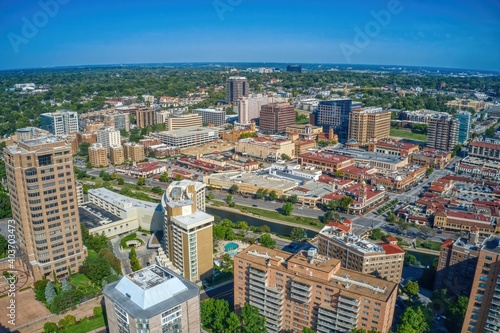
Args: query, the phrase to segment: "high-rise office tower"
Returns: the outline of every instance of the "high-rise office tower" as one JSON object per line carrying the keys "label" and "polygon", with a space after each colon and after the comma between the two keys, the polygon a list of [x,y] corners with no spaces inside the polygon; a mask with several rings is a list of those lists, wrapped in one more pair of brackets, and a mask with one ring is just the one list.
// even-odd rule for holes
{"label": "high-rise office tower", "polygon": [[447,114],[437,114],[432,116],[429,120],[428,130],[427,147],[445,151],[451,151],[457,144],[458,120],[453,118]]}
{"label": "high-rise office tower", "polygon": [[456,116],[458,121],[458,137],[457,139],[459,144],[464,144],[469,138],[470,131],[471,127],[471,113],[469,112],[463,111],[465,112],[458,112]]}
{"label": "high-rise office tower", "polygon": [[497,235],[492,235],[484,240],[480,247],[474,276],[466,314],[465,315],[462,329],[462,333],[496,333],[500,332],[500,243],[500,237]]}
{"label": "high-rise office tower", "polygon": [[201,116],[202,118],[202,123],[206,124],[210,124],[214,126],[220,126],[226,122],[226,112],[222,110],[209,109],[205,108],[198,108],[200,109],[195,109],[193,110],[193,114],[197,114]]}
{"label": "high-rise office tower", "polygon": [[392,324],[398,287],[396,283],[377,278],[373,276],[341,267],[340,260],[319,255],[314,248],[294,254],[284,251],[266,248],[258,245],[253,245],[234,256],[234,305],[236,310],[241,309],[246,302],[258,308],[261,315],[265,316],[266,332],[301,332],[304,327],[309,327],[318,333],[349,332],[354,328],[377,331],[387,333]]}
{"label": "high-rise office tower", "polygon": [[336,99],[338,100],[320,101],[317,108],[311,113],[311,124],[318,126],[323,126],[323,129],[326,133],[331,128],[333,128],[334,132],[339,136],[339,141],[343,143],[348,140],[349,119],[350,114],[352,111],[352,99]]}
{"label": "high-rise office tower", "polygon": [[65,110],[59,110],[52,113],[42,113],[40,116],[40,128],[46,130],[55,135],[67,135],[79,131],[79,122],[78,113],[73,111]]}
{"label": "high-rise office tower", "polygon": [[162,197],[162,206],[165,218],[163,245],[164,251],[173,266],[180,270],[185,278],[191,281],[199,281],[211,275],[211,271],[213,267],[213,249],[212,226],[214,217],[204,212],[205,208],[205,184],[200,182],[195,182],[184,180],[172,182]]}
{"label": "high-rise office tower", "polygon": [[136,125],[138,128],[142,128],[156,124],[156,112],[154,109],[147,107],[143,107],[141,108],[140,108],[135,111],[136,121]]}
{"label": "high-rise office tower", "polygon": [[73,160],[69,147],[63,139],[53,136],[48,136],[35,139],[27,140],[5,148],[3,153],[5,162],[7,182],[10,194],[13,218],[16,222],[17,234],[17,243],[23,261],[27,264],[36,281],[44,277],[52,278],[54,272],[59,277],[67,275],[69,269],[75,273],[86,257],[87,252],[82,242],[73,165]]}
{"label": "high-rise office tower", "polygon": [[157,265],[152,265],[122,277],[119,281],[108,284],[103,289],[109,333],[141,333],[149,332],[153,333],[168,332],[183,333],[200,332],[201,328],[200,319],[200,304],[199,287],[183,278],[178,276],[173,272]]}
{"label": "high-rise office tower", "polygon": [[390,137],[390,132],[391,112],[387,110],[383,110],[382,108],[357,108],[352,110],[349,116],[349,121],[348,138],[356,140],[361,145],[366,145],[373,139],[381,139]]}
{"label": "high-rise office tower", "polygon": [[248,96],[249,92],[248,83],[246,77],[231,76],[228,79],[226,86],[226,102],[229,104],[235,105],[240,97],[244,97]]}
{"label": "high-rise office tower", "polygon": [[288,103],[272,103],[261,106],[260,118],[259,122],[261,131],[269,133],[274,134],[285,132],[287,127],[294,124],[296,118],[294,106]]}
{"label": "high-rise office tower", "polygon": [[301,73],[302,71],[302,66],[300,65],[288,65],[287,68],[287,72],[294,72]]}
{"label": "high-rise office tower", "polygon": [[111,146],[117,146],[121,145],[121,135],[119,130],[112,127],[105,127],[97,130],[97,143],[100,143],[104,148],[108,149],[108,151]]}
{"label": "high-rise office tower", "polygon": [[275,97],[271,96],[267,96],[261,95],[256,95],[247,97],[243,97],[238,100],[238,123],[245,125],[249,124],[253,121],[257,121],[258,118],[260,118],[260,110],[263,105],[277,101]]}

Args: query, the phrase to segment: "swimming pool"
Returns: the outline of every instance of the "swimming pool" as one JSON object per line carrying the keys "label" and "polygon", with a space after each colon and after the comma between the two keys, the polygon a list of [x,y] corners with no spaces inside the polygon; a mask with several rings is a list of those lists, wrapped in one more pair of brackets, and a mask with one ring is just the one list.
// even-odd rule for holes
{"label": "swimming pool", "polygon": [[237,249],[239,246],[239,245],[233,242],[231,242],[229,243],[224,246],[224,250],[227,252],[233,251]]}

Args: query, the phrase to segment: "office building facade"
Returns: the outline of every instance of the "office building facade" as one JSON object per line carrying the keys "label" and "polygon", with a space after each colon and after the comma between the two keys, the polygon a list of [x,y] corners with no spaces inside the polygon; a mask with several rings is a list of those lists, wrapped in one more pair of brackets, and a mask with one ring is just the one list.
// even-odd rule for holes
{"label": "office building facade", "polygon": [[200,127],[203,125],[203,121],[202,116],[196,113],[191,114],[187,114],[178,116],[172,116],[165,119],[165,127],[166,131],[170,131],[183,128],[190,127]]}
{"label": "office building facade", "polygon": [[377,139],[384,139],[390,137],[390,132],[391,112],[387,110],[383,110],[382,108],[366,108],[362,109],[356,108],[358,109],[353,109],[349,116],[349,121],[348,136],[349,140],[356,140],[359,145],[367,145],[368,143]]}
{"label": "office building facade", "polygon": [[239,98],[248,96],[249,92],[249,88],[248,83],[246,77],[230,76],[226,84],[226,102],[235,106]]}
{"label": "office building facade", "polygon": [[115,127],[104,127],[97,130],[97,143],[101,144],[104,148],[108,149],[108,151],[111,146],[117,146],[121,145],[121,135],[119,130],[114,128]]}
{"label": "office building facade", "polygon": [[445,151],[452,151],[457,144],[458,134],[458,120],[453,118],[449,115],[436,114],[429,118],[428,126],[428,130],[427,147]]}
{"label": "office building facade", "polygon": [[291,125],[295,124],[296,117],[295,112],[294,106],[288,103],[269,103],[261,107],[260,118],[259,122],[261,131],[272,134],[276,134],[285,132],[287,127]]}
{"label": "office building facade", "polygon": [[116,282],[110,283],[103,288],[104,300],[109,331],[111,333],[170,332],[182,333],[201,332],[200,315],[200,304],[199,287],[177,275],[172,271],[157,265],[152,265],[143,269],[126,275]]}
{"label": "office building facade", "polygon": [[222,110],[208,109],[194,109],[192,113],[197,114],[202,117],[202,123],[207,125],[220,126],[226,122],[226,112]]}
{"label": "office building facade", "polygon": [[125,113],[115,113],[111,114],[105,114],[104,117],[104,125],[107,127],[113,127],[118,130],[124,130],[127,132],[131,131],[130,130],[130,115]]}
{"label": "office building facade", "polygon": [[147,107],[141,107],[135,111],[136,121],[136,125],[138,128],[142,128],[156,124],[156,112],[154,109]]}
{"label": "office building facade", "polygon": [[247,125],[252,122],[256,122],[260,116],[261,106],[265,105],[282,99],[271,96],[266,96],[258,94],[258,95],[253,95],[246,97],[239,98],[237,103],[238,109],[238,123],[243,125]]}
{"label": "office building facade", "polygon": [[167,257],[174,267],[180,270],[185,278],[193,282],[202,280],[210,276],[213,266],[213,245],[212,228],[214,217],[204,212],[205,204],[205,184],[200,182],[195,182],[184,180],[172,182],[162,197],[162,207],[165,219],[162,247]]}
{"label": "office building facade", "polygon": [[492,235],[483,241],[480,247],[468,305],[462,329],[462,333],[496,333],[500,332],[500,249],[500,237],[497,235]]}
{"label": "office building facade", "polygon": [[73,111],[65,110],[59,110],[52,113],[42,113],[40,116],[40,128],[48,131],[52,134],[57,135],[67,135],[79,131],[79,122],[78,113]]}
{"label": "office building facade", "polygon": [[318,333],[349,332],[354,328],[377,331],[387,333],[391,327],[397,295],[397,284],[365,274],[343,268],[339,260],[318,255],[315,248],[294,254],[288,252],[266,248],[258,245],[253,245],[234,256],[234,300],[235,310],[239,311],[246,302],[258,308],[260,313],[266,318],[266,332],[301,332],[304,327],[309,327]]}
{"label": "office building facade", "polygon": [[219,138],[219,129],[210,127],[189,127],[175,130],[156,133],[154,135],[158,137],[162,140],[162,143],[170,147],[184,148],[203,144],[209,142],[213,142]]}
{"label": "office building facade", "polygon": [[310,119],[311,125],[322,126],[324,131],[328,131],[331,127],[338,136],[340,142],[343,143],[348,140],[349,124],[349,118],[352,111],[352,100],[348,99],[336,99],[338,100],[320,101],[317,108],[311,113]]}
{"label": "office building facade", "polygon": [[458,112],[456,116],[458,121],[458,132],[457,139],[459,144],[462,144],[466,143],[469,139],[470,132],[471,128],[471,113],[469,112]]}
{"label": "office building facade", "polygon": [[487,140],[483,141],[474,141],[469,144],[469,156],[480,158],[493,161],[500,161],[500,140]]}
{"label": "office building facade", "polygon": [[288,65],[287,68],[287,72],[292,72],[301,73],[302,71],[302,66],[300,65]]}
{"label": "office building facade", "polygon": [[68,146],[63,139],[53,136],[47,136],[35,139],[27,140],[5,148],[4,155],[7,183],[9,189],[13,218],[16,222],[17,238],[17,243],[21,258],[28,265],[29,269],[36,281],[44,277],[52,278],[54,272],[57,277],[67,276],[69,268],[74,273],[86,258],[87,251],[82,242],[73,165],[73,159]]}

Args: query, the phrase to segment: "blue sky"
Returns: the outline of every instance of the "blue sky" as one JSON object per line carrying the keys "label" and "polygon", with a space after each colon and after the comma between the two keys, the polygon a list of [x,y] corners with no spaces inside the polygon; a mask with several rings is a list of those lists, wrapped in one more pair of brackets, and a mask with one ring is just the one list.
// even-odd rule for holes
{"label": "blue sky", "polygon": [[[496,0],[398,0],[359,0],[353,1],[309,0],[305,1],[283,0],[142,0],[101,1],[91,0],[0,0],[0,69],[28,68],[51,66],[163,62],[262,62],[386,64],[500,70],[500,1]],[[377,22],[373,13],[381,13],[381,23]]]}

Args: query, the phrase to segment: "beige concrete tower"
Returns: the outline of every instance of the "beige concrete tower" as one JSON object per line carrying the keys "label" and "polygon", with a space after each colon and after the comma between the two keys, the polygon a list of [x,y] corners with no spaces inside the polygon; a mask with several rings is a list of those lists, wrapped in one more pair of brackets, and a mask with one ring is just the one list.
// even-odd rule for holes
{"label": "beige concrete tower", "polygon": [[72,157],[69,147],[63,139],[52,136],[48,136],[35,139],[27,140],[5,148],[4,153],[7,181],[10,194],[13,217],[16,222],[17,232],[17,243],[22,259],[28,266],[36,281],[44,276],[51,278],[54,272],[59,277],[67,275],[69,269],[75,273],[87,255],[87,251],[82,243],[77,202],[77,192],[75,182]]}

